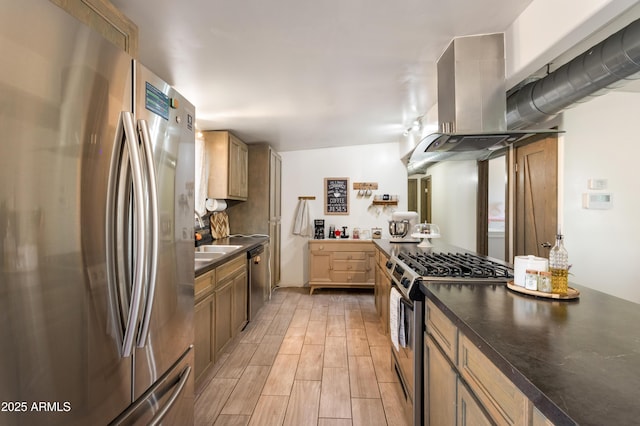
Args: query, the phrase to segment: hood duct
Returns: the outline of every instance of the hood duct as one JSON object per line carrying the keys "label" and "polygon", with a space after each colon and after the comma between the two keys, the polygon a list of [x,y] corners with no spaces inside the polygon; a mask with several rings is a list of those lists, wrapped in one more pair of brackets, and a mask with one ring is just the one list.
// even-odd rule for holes
{"label": "hood duct", "polygon": [[[502,129],[499,124],[491,130],[477,122],[476,132],[461,132],[447,122],[450,113],[442,115],[441,100],[454,99],[457,94],[455,88],[446,94],[440,90],[441,71],[445,75],[445,69],[441,70],[441,63],[448,51],[454,49],[454,44],[472,38],[468,37],[454,40],[438,62],[438,110],[441,132],[426,137],[420,142],[411,155],[408,166],[409,174],[423,173],[431,163],[448,160],[459,160],[488,159],[493,152],[531,135],[545,133],[558,133],[550,130],[525,130],[551,119],[563,110],[586,97],[621,84],[622,80],[640,72],[640,19],[627,26],[543,78],[525,85],[505,98],[504,74],[501,75],[501,97],[505,106],[505,125]],[[483,79],[476,79],[475,85],[500,84]],[[484,117],[487,109],[472,107],[478,116]],[[449,68],[448,77],[441,78],[451,80],[456,73]],[[497,35],[473,37],[483,40]],[[478,52],[485,52],[484,47],[475,45]],[[502,48],[502,69],[504,73],[504,56]],[[476,88],[474,93],[477,99],[481,98]],[[464,109],[461,102],[455,109]],[[476,77],[482,68],[476,67]],[[453,127],[453,133],[444,133]],[[485,61],[487,56],[482,54]]]}
{"label": "hood duct", "polygon": [[640,20],[638,19],[543,78],[525,85],[509,96],[507,100],[507,120],[509,128],[519,129],[547,121],[568,107],[586,97],[605,89],[620,85],[624,79],[640,71]]}
{"label": "hood duct", "polygon": [[407,166],[410,174],[424,172],[429,165],[436,162],[448,160],[480,160],[489,158],[494,152],[533,134],[544,132],[557,133],[557,131],[517,130],[507,132],[504,33],[454,38],[437,62],[438,109],[439,131],[422,139],[411,155]]}

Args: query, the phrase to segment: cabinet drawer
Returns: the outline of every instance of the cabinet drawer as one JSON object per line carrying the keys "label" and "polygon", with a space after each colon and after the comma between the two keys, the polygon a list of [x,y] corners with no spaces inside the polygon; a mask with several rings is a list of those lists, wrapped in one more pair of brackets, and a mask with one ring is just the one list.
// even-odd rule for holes
{"label": "cabinet drawer", "polygon": [[215,269],[195,278],[194,287],[194,293],[195,301],[197,301],[208,293],[214,288],[215,278]]}
{"label": "cabinet drawer", "polygon": [[333,253],[333,256],[335,260],[365,260],[367,255],[364,251],[358,252],[341,251],[337,251]]}
{"label": "cabinet drawer", "polygon": [[348,271],[337,271],[333,270],[335,271],[331,271],[331,277],[332,281],[339,283],[366,283],[369,277],[366,272]]}
{"label": "cabinet drawer", "polygon": [[319,250],[330,251],[334,253],[343,252],[365,252],[373,254],[375,253],[375,248],[372,243],[367,241],[359,242],[346,242],[338,240],[313,240],[309,241],[309,250]]}
{"label": "cabinet drawer", "polygon": [[367,270],[367,264],[366,260],[333,260],[333,266],[334,270],[339,271],[356,271],[363,272]]}
{"label": "cabinet drawer", "polygon": [[433,336],[444,352],[454,364],[456,364],[458,329],[435,304],[431,300],[427,300],[427,309],[425,319],[426,328],[429,334]]}
{"label": "cabinet drawer", "polygon": [[512,425],[528,424],[528,400],[506,376],[466,337],[462,335],[459,343],[458,366],[461,375],[495,422],[499,424]]}
{"label": "cabinet drawer", "polygon": [[246,263],[247,261],[245,252],[241,255],[240,255],[233,259],[216,268],[216,281],[219,283],[229,276],[234,275],[238,270],[246,268]]}

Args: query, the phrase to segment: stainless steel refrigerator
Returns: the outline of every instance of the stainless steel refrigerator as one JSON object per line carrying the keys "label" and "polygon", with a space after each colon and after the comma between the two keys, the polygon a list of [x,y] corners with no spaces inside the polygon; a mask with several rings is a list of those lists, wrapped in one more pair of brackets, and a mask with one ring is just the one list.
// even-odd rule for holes
{"label": "stainless steel refrigerator", "polygon": [[167,84],[52,3],[44,0],[0,1],[0,51],[4,57],[0,73],[0,365],[0,425],[192,424],[193,420],[193,319],[194,107]]}

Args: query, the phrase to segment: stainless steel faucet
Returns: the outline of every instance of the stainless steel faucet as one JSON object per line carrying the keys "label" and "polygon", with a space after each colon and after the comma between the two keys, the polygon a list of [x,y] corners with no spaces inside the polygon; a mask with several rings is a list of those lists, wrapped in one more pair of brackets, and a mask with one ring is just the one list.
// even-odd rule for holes
{"label": "stainless steel faucet", "polygon": [[200,228],[204,228],[205,227],[204,222],[203,222],[201,217],[200,216],[196,211],[195,213],[195,218],[197,222],[198,223]]}

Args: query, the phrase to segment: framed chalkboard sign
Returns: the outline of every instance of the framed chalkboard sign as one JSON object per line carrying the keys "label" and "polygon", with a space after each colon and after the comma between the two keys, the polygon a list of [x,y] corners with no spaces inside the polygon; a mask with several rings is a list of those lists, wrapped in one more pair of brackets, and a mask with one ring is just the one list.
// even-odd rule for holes
{"label": "framed chalkboard sign", "polygon": [[349,215],[349,178],[325,178],[324,182],[325,200],[325,215]]}

